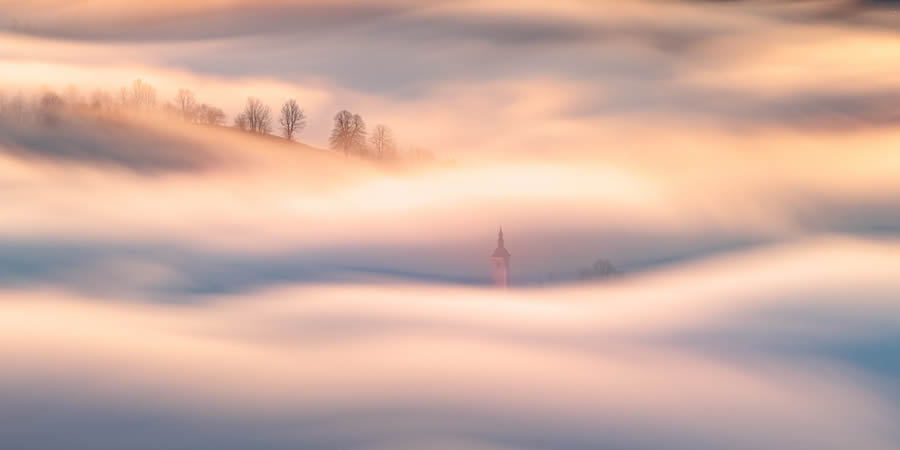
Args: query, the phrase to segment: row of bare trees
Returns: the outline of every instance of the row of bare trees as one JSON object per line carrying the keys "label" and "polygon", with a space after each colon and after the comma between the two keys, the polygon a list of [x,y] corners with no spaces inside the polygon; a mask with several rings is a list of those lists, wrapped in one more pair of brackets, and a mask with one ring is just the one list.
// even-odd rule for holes
{"label": "row of bare trees", "polygon": [[[258,98],[249,97],[242,111],[234,118],[234,126],[242,130],[260,134],[271,134],[273,125],[273,119],[270,107],[266,105]],[[282,135],[285,139],[292,140],[306,127],[306,115],[295,99],[290,99],[282,105],[278,120],[282,130]]]}
{"label": "row of bare trees", "polygon": [[[389,159],[396,156],[397,147],[392,130],[386,126],[378,123],[369,137],[365,123],[360,115],[344,110],[336,114],[332,131],[329,140],[330,146],[348,156],[352,154],[379,159]],[[234,127],[244,131],[260,134],[272,134],[275,119],[271,108],[258,98],[249,96],[243,109],[234,119]],[[186,89],[179,89],[175,99],[174,106],[186,120],[195,121],[212,125],[221,125],[225,115],[218,109],[212,109],[204,104],[198,106],[194,94]],[[289,99],[281,107],[277,120],[281,128],[281,134],[285,139],[294,140],[305,128],[307,120],[306,114],[295,99]]]}
{"label": "row of bare trees", "polygon": [[[360,115],[344,110],[335,115],[333,128],[329,140],[330,147],[342,152],[347,156],[356,155],[378,159],[389,159],[396,156],[397,148],[392,130],[384,125],[378,123],[369,137],[365,122]],[[273,125],[272,109],[256,97],[249,97],[241,113],[234,118],[234,127],[251,133],[271,134]],[[307,117],[295,99],[290,99],[281,106],[277,122],[281,127],[281,134],[285,139],[292,140],[305,128]]]}
{"label": "row of bare trees", "polygon": [[396,157],[397,145],[392,130],[385,125],[381,124],[376,125],[372,132],[371,136],[368,135],[365,122],[359,114],[355,114],[343,109],[335,115],[333,128],[329,140],[329,144],[333,149],[341,151],[347,156],[354,154],[365,157],[370,157],[376,159],[391,159]]}
{"label": "row of bare trees", "polygon": [[[178,90],[174,98],[158,107],[156,88],[140,79],[136,79],[128,86],[121,87],[116,96],[98,88],[85,97],[75,86],[68,86],[61,95],[46,90],[29,102],[21,91],[13,96],[7,96],[0,92],[0,118],[21,122],[27,117],[34,117],[45,123],[54,123],[64,109],[76,110],[83,109],[106,113],[116,113],[122,111],[161,111],[173,117],[178,117],[188,122],[212,126],[225,126],[226,116],[222,109],[199,101],[191,90],[182,88]],[[385,125],[379,123],[369,132],[361,115],[344,110],[335,115],[329,142],[331,148],[344,154],[382,160],[396,159],[398,146],[393,131]],[[286,139],[294,141],[306,126],[307,116],[295,98],[283,103],[276,118],[269,106],[257,97],[249,97],[241,111],[233,118],[233,127],[252,133],[267,135],[272,133],[276,123],[280,128],[280,134]],[[432,159],[433,155],[426,150],[414,149],[408,153],[412,159]]]}
{"label": "row of bare trees", "polygon": [[8,96],[1,92],[0,93],[0,118],[8,119],[17,123],[20,123],[25,120],[27,110],[26,99],[21,91],[13,96]]}
{"label": "row of bare trees", "polygon": [[0,120],[5,120],[17,124],[21,124],[27,120],[32,120],[46,124],[55,124],[59,119],[61,114],[68,104],[64,97],[53,92],[45,92],[37,96],[27,100],[21,91],[14,96],[8,97],[0,91]]}
{"label": "row of bare trees", "polygon": [[168,111],[180,116],[185,120],[191,122],[214,126],[219,126],[224,125],[226,116],[222,109],[203,103],[198,104],[195,95],[189,90],[183,88],[178,90],[173,103],[168,103],[163,107]]}
{"label": "row of bare trees", "polygon": [[0,119],[9,120],[15,123],[21,123],[28,119],[32,119],[44,123],[55,123],[64,111],[85,111],[89,110],[104,113],[111,113],[127,110],[147,110],[156,108],[157,100],[156,88],[138,78],[128,86],[121,87],[116,96],[103,89],[96,89],[88,95],[83,95],[79,89],[72,85],[66,87],[60,94],[45,88],[28,100],[21,90],[11,97],[0,92]]}

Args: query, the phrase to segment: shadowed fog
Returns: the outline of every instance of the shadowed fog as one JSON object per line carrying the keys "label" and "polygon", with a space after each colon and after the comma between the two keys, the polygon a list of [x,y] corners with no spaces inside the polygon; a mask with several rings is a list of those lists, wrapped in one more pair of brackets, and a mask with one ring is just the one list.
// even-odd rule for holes
{"label": "shadowed fog", "polygon": [[330,284],[267,290],[248,295],[214,296],[192,306],[148,304],[126,295],[98,300],[50,289],[3,292],[2,320],[5,414],[3,436],[8,445],[44,448],[97,448],[115,441],[118,448],[192,447],[197,448],[568,448],[772,448],[788,440],[800,448],[895,448],[900,376],[896,262],[896,249],[851,240],[826,239],[674,269],[611,286],[595,285],[515,292],[500,296],[489,290],[415,285],[343,286]]}
{"label": "shadowed fog", "polygon": [[[85,2],[0,2],[0,399],[0,448],[23,449],[770,449],[896,449],[900,444],[900,97],[900,24],[891,1],[590,1],[530,2],[309,1]],[[492,287],[491,258],[500,225],[511,257],[508,290]],[[295,101],[293,133],[283,134],[283,113]]]}

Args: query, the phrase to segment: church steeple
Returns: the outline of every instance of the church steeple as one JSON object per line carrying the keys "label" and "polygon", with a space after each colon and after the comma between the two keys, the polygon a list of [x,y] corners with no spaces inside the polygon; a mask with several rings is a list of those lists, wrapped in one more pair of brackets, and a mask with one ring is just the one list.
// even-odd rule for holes
{"label": "church steeple", "polygon": [[498,233],[497,246],[491,257],[493,262],[493,277],[495,285],[506,288],[508,284],[508,275],[510,254],[505,247],[504,236],[503,231],[501,226]]}

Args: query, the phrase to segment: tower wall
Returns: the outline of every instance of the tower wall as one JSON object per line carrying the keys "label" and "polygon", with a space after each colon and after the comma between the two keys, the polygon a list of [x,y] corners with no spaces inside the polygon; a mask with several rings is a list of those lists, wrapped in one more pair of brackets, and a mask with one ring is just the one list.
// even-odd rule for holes
{"label": "tower wall", "polygon": [[493,279],[496,286],[504,288],[508,286],[509,260],[509,257],[493,257]]}
{"label": "tower wall", "polygon": [[505,246],[503,231],[501,227],[498,233],[497,246],[492,255],[493,271],[493,278],[495,286],[506,288],[508,285],[510,253],[509,253]]}

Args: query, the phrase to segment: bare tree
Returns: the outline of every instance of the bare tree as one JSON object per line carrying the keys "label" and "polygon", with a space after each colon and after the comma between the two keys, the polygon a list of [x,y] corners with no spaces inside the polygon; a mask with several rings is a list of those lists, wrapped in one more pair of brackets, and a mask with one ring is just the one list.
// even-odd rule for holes
{"label": "bare tree", "polygon": [[295,135],[302,131],[305,127],[306,123],[306,117],[304,112],[294,99],[289,99],[282,107],[279,121],[282,127],[284,137],[289,140],[293,140]]}
{"label": "bare tree", "polygon": [[20,123],[25,119],[25,99],[23,94],[21,90],[9,101],[8,106],[9,113],[11,117],[15,122]]}
{"label": "bare tree", "polygon": [[271,133],[272,121],[271,112],[270,108],[257,98],[249,97],[242,114],[246,120],[246,130],[254,133],[267,134]]}
{"label": "bare tree", "polygon": [[345,110],[336,114],[334,118],[334,126],[329,141],[332,148],[343,150],[346,157],[352,151],[357,151],[361,153],[365,151],[366,137],[365,123],[359,114],[353,114]]}
{"label": "bare tree", "polygon": [[131,102],[128,88],[124,87],[120,87],[118,94],[118,100],[119,106],[123,108],[129,106]]}
{"label": "bare tree", "polygon": [[239,113],[234,119],[234,127],[243,131],[249,131],[249,128],[247,116],[243,113]]}
{"label": "bare tree", "polygon": [[156,89],[152,86],[144,82],[140,79],[135,79],[132,84],[131,92],[127,93],[126,102],[136,107],[146,108],[155,106],[156,102]]}
{"label": "bare tree", "polygon": [[132,82],[131,88],[121,87],[119,91],[119,101],[122,106],[140,108],[148,108],[156,105],[156,89],[152,86],[144,82],[140,79],[137,79]]}
{"label": "bare tree", "polygon": [[195,119],[197,104],[194,94],[189,89],[180,88],[175,98],[175,107],[181,114],[185,120],[194,121]]}
{"label": "bare tree", "polygon": [[359,114],[353,114],[353,133],[352,138],[353,145],[360,154],[364,156],[367,152],[366,140],[367,132],[365,123]]}
{"label": "bare tree", "polygon": [[583,269],[579,272],[579,279],[584,280],[594,280],[609,279],[618,276],[620,273],[610,261],[605,259],[600,259],[595,262],[591,268]]}
{"label": "bare tree", "polygon": [[40,97],[37,113],[40,120],[47,124],[55,124],[59,119],[60,112],[65,105],[65,102],[61,96],[52,92],[47,92]]}
{"label": "bare tree", "polygon": [[202,124],[219,126],[225,123],[225,114],[221,109],[204,103],[197,108],[197,120]]}
{"label": "bare tree", "polygon": [[13,103],[13,98],[9,97],[6,93],[0,91],[0,120],[5,119],[13,119],[13,113],[12,109]]}
{"label": "bare tree", "polygon": [[396,151],[396,143],[395,143],[392,130],[388,127],[379,123],[375,127],[370,138],[371,147],[374,153],[374,157],[378,159],[384,159],[393,157]]}

